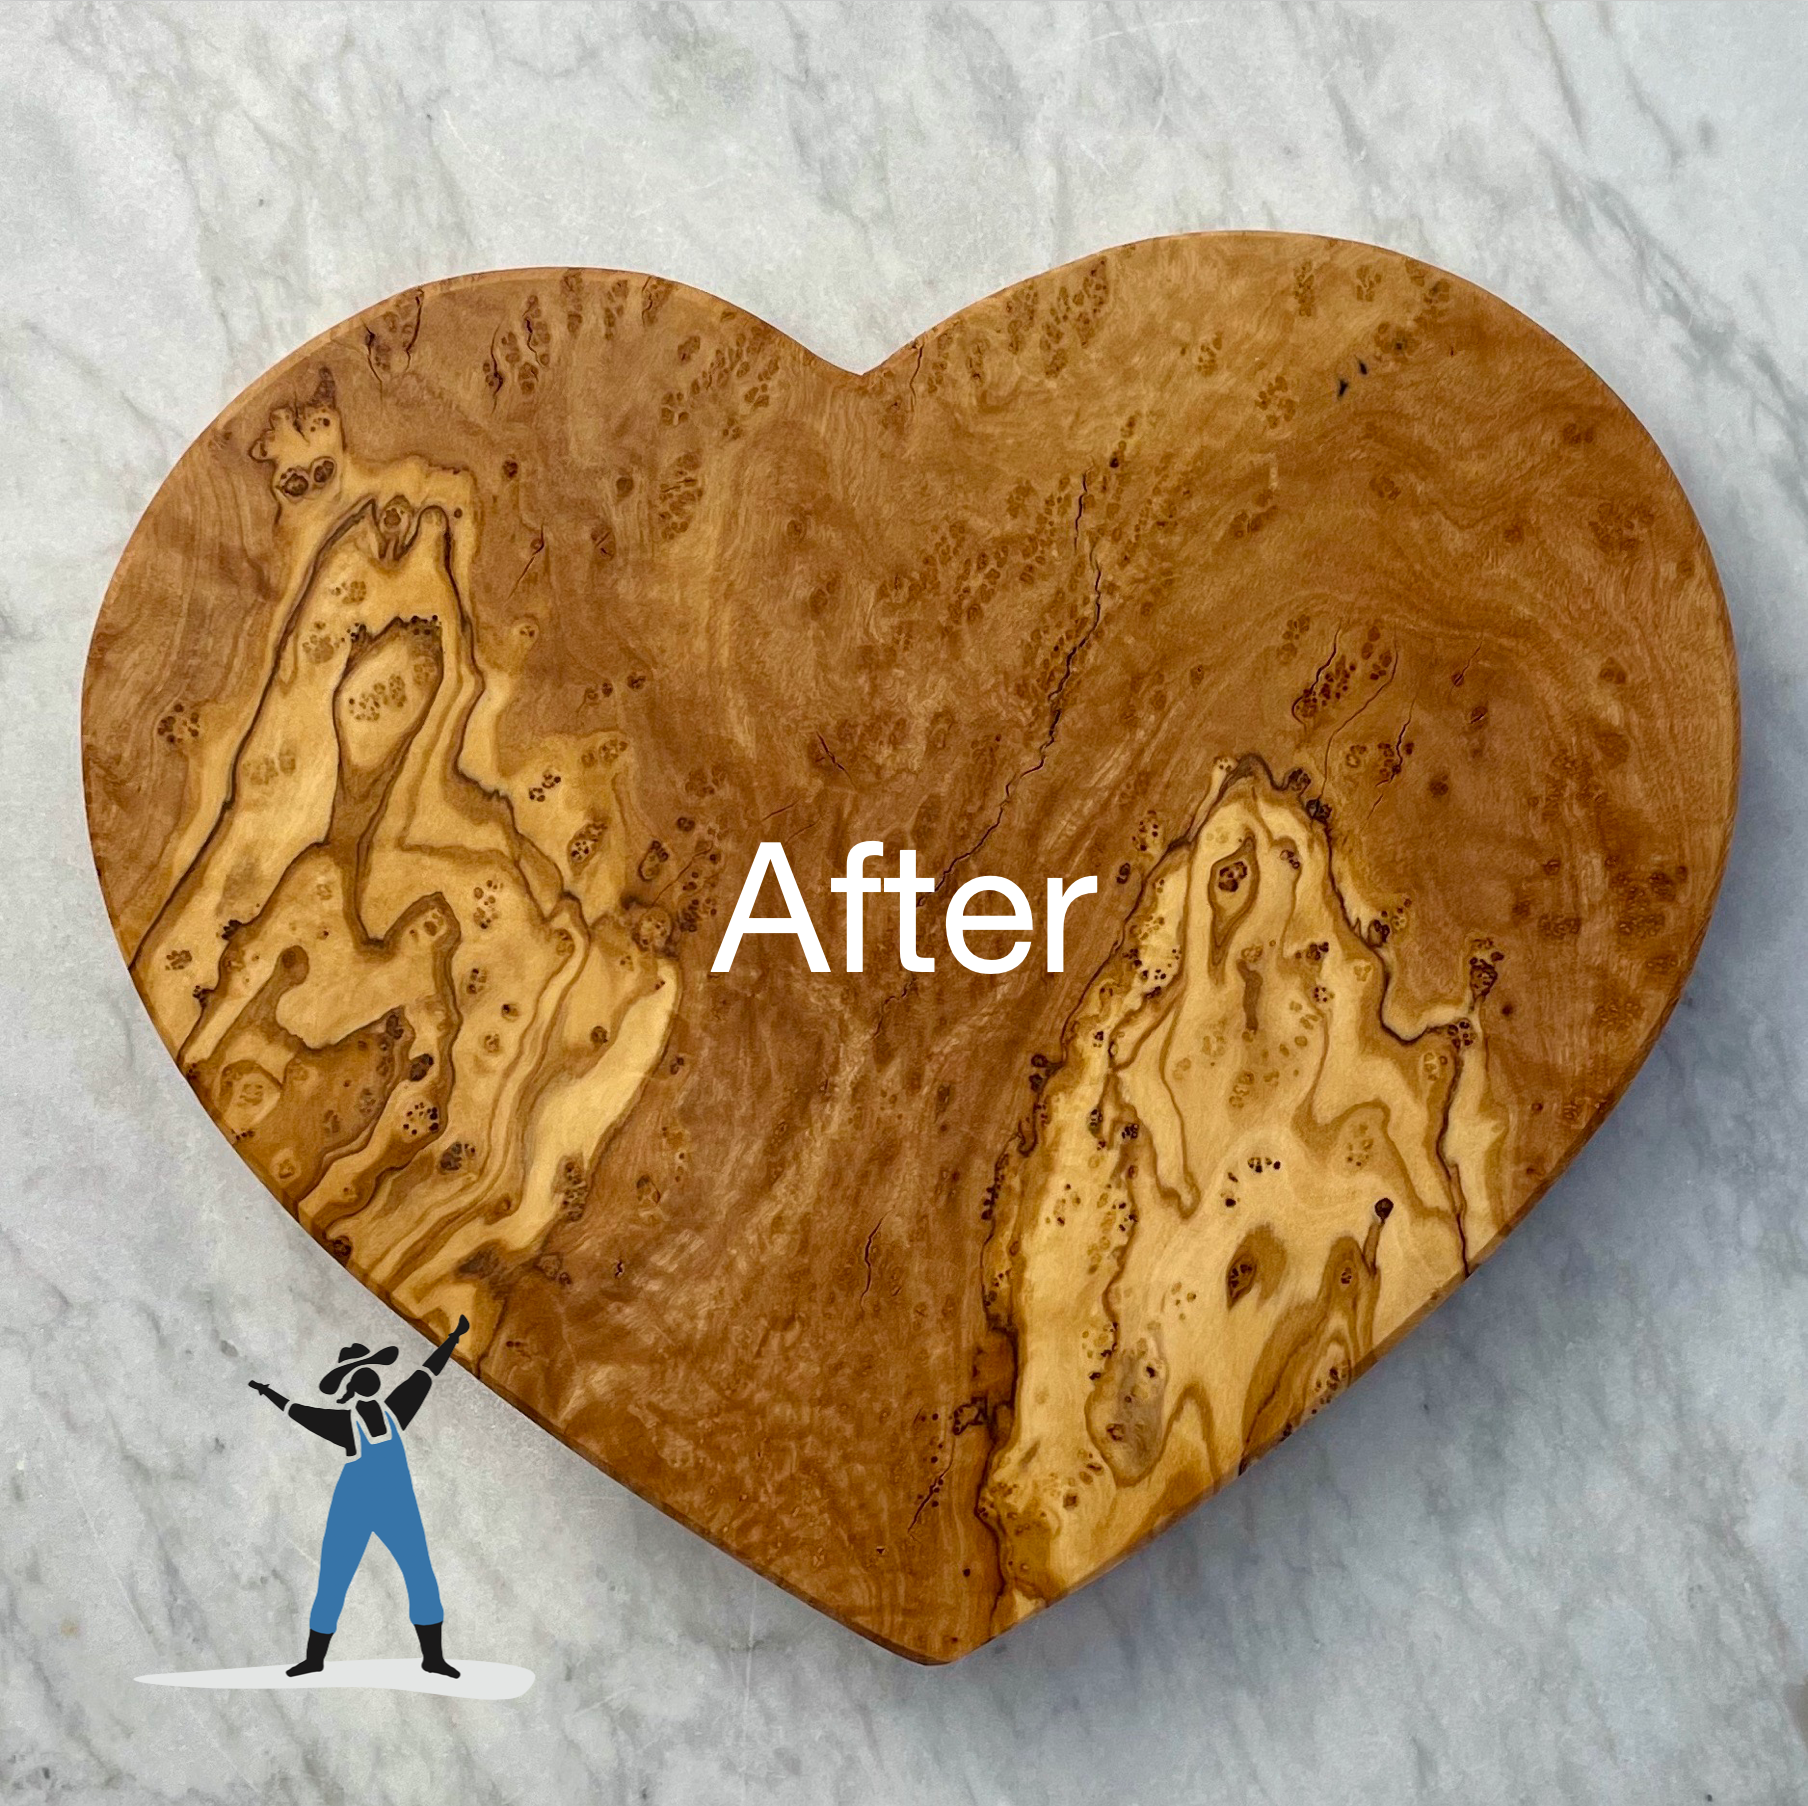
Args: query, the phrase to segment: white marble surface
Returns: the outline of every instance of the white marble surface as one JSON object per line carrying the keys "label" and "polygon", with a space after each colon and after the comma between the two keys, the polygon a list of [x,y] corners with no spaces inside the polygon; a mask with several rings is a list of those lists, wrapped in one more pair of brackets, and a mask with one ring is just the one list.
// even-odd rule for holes
{"label": "white marble surface", "polygon": [[[10,1801],[984,1802],[1789,1802],[1808,1797],[1808,1218],[1803,1202],[1808,848],[1795,799],[1808,755],[1808,113],[1808,10],[1751,8],[1222,8],[1151,7],[0,9],[0,1404],[0,1796]],[[1458,270],[1525,308],[1590,360],[1648,424],[1680,472],[1715,546],[1741,643],[1747,751],[1741,829],[1707,953],[1658,1052],[1606,1129],[1489,1269],[1335,1408],[1175,1532],[1079,1596],[950,1671],[910,1668],[822,1619],[641,1505],[468,1380],[443,1387],[415,1457],[458,1654],[530,1664],[538,1684],[509,1705],[347,1692],[203,1694],[133,1686],[134,1673],[287,1658],[304,1614],[332,1457],[302,1469],[243,1381],[294,1382],[346,1337],[384,1338],[391,1321],[263,1198],[162,1055],[114,952],[88,859],[78,781],[77,690],[89,629],[113,560],[166,468],[240,386],[308,336],[405,284],[465,269],[578,261],[663,272],[727,296],[856,367],[986,291],[1093,248],[1163,230],[1280,225],[1377,240]],[[379,1558],[355,1587],[336,1650],[404,1654],[400,1583]]]}

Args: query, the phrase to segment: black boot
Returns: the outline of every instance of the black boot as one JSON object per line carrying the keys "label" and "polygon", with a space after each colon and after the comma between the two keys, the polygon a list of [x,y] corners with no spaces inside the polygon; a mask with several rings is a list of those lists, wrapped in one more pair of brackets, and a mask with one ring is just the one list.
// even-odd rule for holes
{"label": "black boot", "polygon": [[292,1678],[323,1670],[325,1655],[333,1634],[309,1630],[306,1658],[300,1663],[285,1670],[288,1676]]}
{"label": "black boot", "polygon": [[446,1661],[442,1648],[443,1621],[430,1624],[415,1624],[422,1655],[422,1667],[424,1671],[455,1679],[460,1678],[460,1672]]}

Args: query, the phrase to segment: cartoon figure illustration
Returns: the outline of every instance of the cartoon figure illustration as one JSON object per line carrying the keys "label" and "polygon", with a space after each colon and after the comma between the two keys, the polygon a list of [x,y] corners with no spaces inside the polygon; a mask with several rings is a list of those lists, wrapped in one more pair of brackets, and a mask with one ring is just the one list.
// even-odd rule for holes
{"label": "cartoon figure illustration", "polygon": [[348,1589],[372,1534],[384,1543],[402,1570],[425,1671],[458,1680],[460,1672],[447,1662],[442,1650],[443,1610],[401,1436],[470,1325],[462,1314],[455,1328],[418,1369],[378,1401],[381,1381],[376,1369],[394,1363],[399,1351],[392,1345],[372,1352],[359,1342],[340,1348],[338,1362],[318,1383],[328,1396],[344,1387],[333,1408],[294,1403],[261,1381],[248,1383],[299,1424],[340,1448],[345,1457],[329,1508],[304,1660],[286,1671],[290,1677],[320,1672]]}

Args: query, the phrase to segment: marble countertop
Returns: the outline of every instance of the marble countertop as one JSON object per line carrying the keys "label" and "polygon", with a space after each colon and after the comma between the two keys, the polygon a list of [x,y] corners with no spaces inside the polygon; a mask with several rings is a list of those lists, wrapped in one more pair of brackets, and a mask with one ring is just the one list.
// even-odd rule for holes
{"label": "marble countertop", "polygon": [[[1808,113],[1808,13],[1788,8],[1180,7],[10,7],[0,15],[0,1022],[0,1796],[25,1801],[969,1802],[1785,1802],[1808,1797],[1808,1216],[1802,1201],[1808,847],[1788,777],[1808,761]],[[416,1462],[458,1651],[534,1667],[533,1691],[506,1705],[355,1692],[176,1694],[132,1685],[134,1674],[288,1658],[307,1606],[330,1466],[299,1476],[243,1381],[295,1382],[298,1351],[387,1338],[394,1322],[264,1198],[164,1057],[115,953],[86,849],[77,699],[91,621],[122,543],[172,461],[242,385],[306,338],[396,289],[460,269],[581,262],[654,271],[710,289],[857,369],[979,295],[1094,248],[1160,232],[1230,226],[1316,230],[1388,244],[1471,277],[1530,313],[1589,361],[1644,420],[1679,473],[1712,541],[1740,642],[1746,730],[1742,817],[1715,927],[1670,1029],[1620,1108],[1504,1252],[1373,1374],[1235,1487],[1103,1580],[951,1670],[918,1670],[864,1643],[689,1536],[469,1382],[446,1385]],[[335,1652],[387,1655],[405,1615],[394,1567],[377,1559],[352,1594]]]}

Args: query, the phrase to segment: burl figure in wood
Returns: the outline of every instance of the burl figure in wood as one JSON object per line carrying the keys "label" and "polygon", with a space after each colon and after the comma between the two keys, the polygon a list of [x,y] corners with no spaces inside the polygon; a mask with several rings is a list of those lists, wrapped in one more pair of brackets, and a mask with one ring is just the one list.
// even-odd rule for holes
{"label": "burl figure in wood", "polygon": [[[857,377],[727,304],[662,280],[593,270],[511,272],[427,286],[334,330],[251,387],[180,461],[129,544],[95,632],[83,717],[89,821],[105,896],[138,991],[200,1102],[281,1204],[359,1279],[436,1339],[468,1315],[467,1353],[489,1384],[611,1474],[814,1605],[908,1656],[951,1660],[1101,1571],[1285,1437],[1469,1274],[1547,1187],[1625,1088],[1677,998],[1706,926],[1733,819],[1738,735],[1733,647],[1707,547],[1672,473],[1633,417],[1583,364],[1520,314],[1453,276],[1372,247],[1277,234],[1155,240],[1093,257],[979,303]],[[710,968],[761,842],[778,841],[831,949],[843,923],[828,884],[861,840],[915,851],[930,892],[867,909],[862,970],[811,971],[795,936],[749,936],[725,972]],[[1099,883],[1066,914],[1064,971],[974,972],[949,955],[949,895],[979,875]],[[900,906],[932,971],[903,969]]]}

